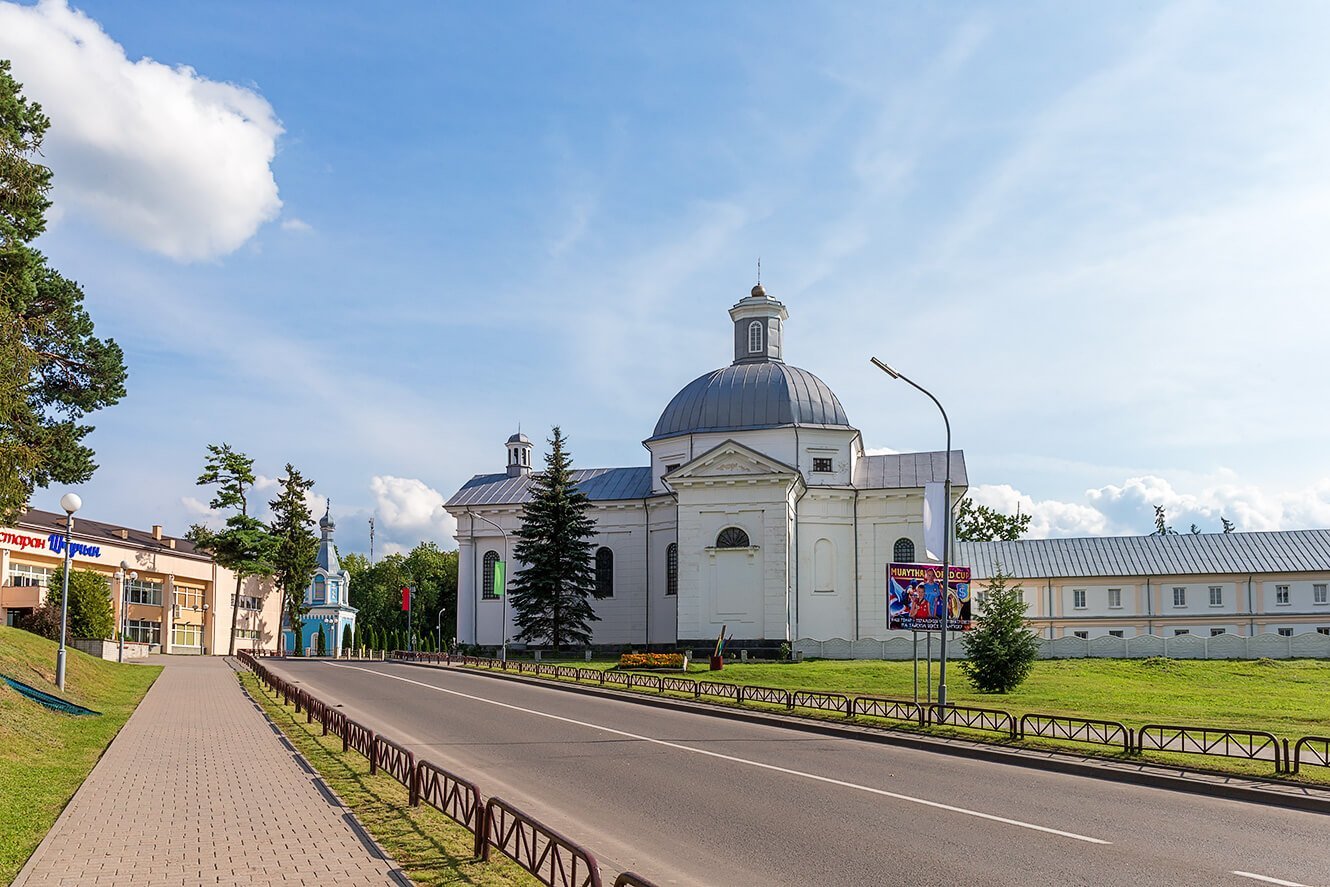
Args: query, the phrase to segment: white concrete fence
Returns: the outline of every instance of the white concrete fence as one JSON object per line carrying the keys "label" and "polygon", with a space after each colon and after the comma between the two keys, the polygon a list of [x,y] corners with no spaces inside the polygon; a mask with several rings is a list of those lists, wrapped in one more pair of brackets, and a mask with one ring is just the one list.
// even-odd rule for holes
{"label": "white concrete fence", "polygon": [[[1137,658],[1160,657],[1183,659],[1245,659],[1330,658],[1330,637],[1313,631],[1288,636],[1264,634],[1247,637],[1229,633],[1210,637],[1190,635],[1164,637],[1147,635],[1125,638],[1105,636],[1088,639],[1067,637],[1053,639],[1037,638],[1040,659],[1075,658]],[[805,658],[911,660],[915,656],[916,644],[908,636],[886,639],[861,639],[852,642],[841,638],[823,640],[799,639],[792,650]],[[949,638],[948,658],[965,658],[965,635],[954,633]],[[917,644],[917,655],[922,659],[927,653],[926,635],[919,634]],[[932,656],[939,657],[940,641],[934,636],[932,643]]]}

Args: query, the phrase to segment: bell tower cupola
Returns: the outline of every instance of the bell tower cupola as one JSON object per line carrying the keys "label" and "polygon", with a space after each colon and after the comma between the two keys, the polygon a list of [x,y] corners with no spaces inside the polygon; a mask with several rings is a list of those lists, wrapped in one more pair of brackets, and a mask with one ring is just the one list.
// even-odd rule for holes
{"label": "bell tower cupola", "polygon": [[782,303],[770,297],[760,282],[752,288],[749,296],[736,303],[729,312],[734,324],[734,365],[774,361],[782,362],[783,322],[788,316],[788,311]]}
{"label": "bell tower cupola", "polygon": [[531,461],[533,446],[530,440],[519,431],[508,439],[506,446],[507,450],[507,476],[512,477],[525,476],[531,474]]}

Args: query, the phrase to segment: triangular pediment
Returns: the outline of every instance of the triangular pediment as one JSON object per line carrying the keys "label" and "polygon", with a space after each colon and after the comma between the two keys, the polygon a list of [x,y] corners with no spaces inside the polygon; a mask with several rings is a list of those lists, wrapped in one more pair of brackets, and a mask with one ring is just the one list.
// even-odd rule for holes
{"label": "triangular pediment", "polygon": [[667,475],[665,479],[673,485],[683,482],[740,477],[769,477],[773,479],[788,479],[798,476],[798,469],[763,454],[732,440],[727,440],[704,453]]}

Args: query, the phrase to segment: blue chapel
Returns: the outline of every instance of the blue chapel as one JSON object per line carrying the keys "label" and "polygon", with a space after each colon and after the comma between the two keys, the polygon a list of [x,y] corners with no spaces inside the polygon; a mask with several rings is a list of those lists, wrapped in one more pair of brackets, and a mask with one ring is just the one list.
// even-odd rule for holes
{"label": "blue chapel", "polygon": [[[325,514],[319,521],[321,538],[317,554],[317,566],[313,577],[305,592],[304,604],[308,609],[302,624],[303,648],[310,653],[317,649],[317,637],[320,627],[324,629],[328,654],[335,655],[341,646],[344,632],[348,626],[354,635],[357,609],[349,605],[349,574],[341,567],[333,540],[335,525],[330,516],[330,501]],[[284,646],[288,653],[295,651],[295,638],[284,618]]]}

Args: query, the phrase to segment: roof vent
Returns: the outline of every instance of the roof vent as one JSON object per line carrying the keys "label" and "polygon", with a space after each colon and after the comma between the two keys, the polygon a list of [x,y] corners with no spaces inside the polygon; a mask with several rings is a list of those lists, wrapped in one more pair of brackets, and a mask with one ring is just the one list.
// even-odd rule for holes
{"label": "roof vent", "polygon": [[119,536],[123,540],[127,540],[129,535],[129,530],[126,528],[119,528],[114,531],[115,535]]}
{"label": "roof vent", "polygon": [[168,547],[173,550],[176,548],[176,539],[172,538],[167,540]]}
{"label": "roof vent", "polygon": [[163,529],[162,525],[152,525],[152,536],[154,540],[162,541]]}

